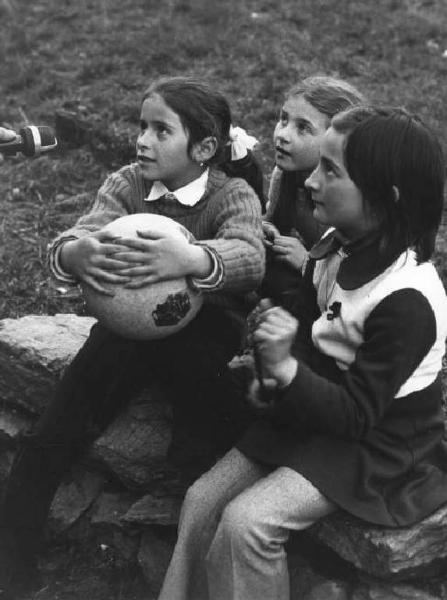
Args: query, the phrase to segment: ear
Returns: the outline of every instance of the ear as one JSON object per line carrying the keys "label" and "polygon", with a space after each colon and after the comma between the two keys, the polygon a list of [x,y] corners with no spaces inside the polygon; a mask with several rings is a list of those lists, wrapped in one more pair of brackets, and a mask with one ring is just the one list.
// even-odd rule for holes
{"label": "ear", "polygon": [[393,185],[392,188],[393,195],[393,199],[396,205],[399,201],[400,197],[400,193],[398,188],[396,187],[398,186]]}
{"label": "ear", "polygon": [[192,159],[199,163],[205,163],[209,161],[215,154],[217,150],[218,145],[217,140],[214,136],[208,136],[193,146],[191,154]]}

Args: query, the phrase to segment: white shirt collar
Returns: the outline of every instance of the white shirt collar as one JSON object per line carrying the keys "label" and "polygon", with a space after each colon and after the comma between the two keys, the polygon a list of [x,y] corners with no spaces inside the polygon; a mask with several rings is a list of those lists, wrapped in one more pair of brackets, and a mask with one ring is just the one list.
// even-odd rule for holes
{"label": "white shirt collar", "polygon": [[166,186],[159,180],[154,181],[149,193],[145,200],[149,202],[157,200],[163,195],[168,194],[175,197],[180,204],[187,206],[193,206],[199,202],[206,190],[207,180],[208,182],[209,169],[207,168],[200,176],[186,185],[173,191],[168,190]]}

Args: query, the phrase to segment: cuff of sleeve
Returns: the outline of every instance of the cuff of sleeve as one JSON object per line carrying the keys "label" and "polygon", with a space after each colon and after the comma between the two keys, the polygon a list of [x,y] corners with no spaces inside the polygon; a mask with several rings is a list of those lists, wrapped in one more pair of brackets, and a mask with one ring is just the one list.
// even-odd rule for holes
{"label": "cuff of sleeve", "polygon": [[281,372],[277,374],[276,381],[279,389],[282,390],[287,389],[294,379],[296,378],[299,367],[299,363],[297,359],[291,356],[289,360],[285,365]]}
{"label": "cuff of sleeve", "polygon": [[300,362],[294,379],[284,388],[280,390],[280,400],[277,405],[276,415],[283,423],[296,428],[312,431],[321,427],[322,420],[318,413],[318,408],[322,406],[319,400],[324,394],[327,381],[323,378],[315,375],[311,369],[305,364]]}
{"label": "cuff of sleeve", "polygon": [[198,278],[190,277],[190,283],[193,288],[197,290],[211,290],[219,288],[223,284],[224,270],[223,261],[218,253],[214,249],[202,244],[198,244],[207,252],[211,259],[212,263],[212,271],[206,278]]}
{"label": "cuff of sleeve", "polygon": [[55,278],[60,281],[68,284],[77,285],[77,279],[69,273],[64,270],[61,265],[60,256],[62,246],[68,241],[78,239],[74,236],[57,239],[49,248],[48,263],[50,271]]}

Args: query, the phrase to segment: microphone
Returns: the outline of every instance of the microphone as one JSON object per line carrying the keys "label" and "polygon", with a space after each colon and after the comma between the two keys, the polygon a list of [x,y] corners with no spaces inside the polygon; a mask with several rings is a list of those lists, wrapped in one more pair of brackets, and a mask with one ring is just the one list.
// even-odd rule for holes
{"label": "microphone", "polygon": [[7,155],[15,155],[18,151],[28,157],[36,156],[53,149],[57,147],[57,140],[51,128],[46,126],[31,126],[26,126],[19,130],[14,139],[4,142],[0,141],[0,153]]}

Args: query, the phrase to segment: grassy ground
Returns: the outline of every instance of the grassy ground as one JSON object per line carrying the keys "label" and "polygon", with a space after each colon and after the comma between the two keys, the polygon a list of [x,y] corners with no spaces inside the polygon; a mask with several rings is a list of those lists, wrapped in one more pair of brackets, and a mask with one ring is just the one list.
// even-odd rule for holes
{"label": "grassy ground", "polygon": [[[148,82],[158,75],[188,73],[205,77],[224,91],[232,102],[235,120],[261,139],[259,152],[267,176],[272,167],[271,134],[284,90],[299,78],[312,73],[329,73],[349,79],[373,100],[401,104],[421,113],[437,130],[445,145],[447,138],[447,105],[445,101],[447,66],[447,11],[444,0],[343,0],[225,0],[90,0],[0,0],[0,123],[17,128],[26,123],[53,125],[56,112],[66,106],[94,116],[97,126],[108,135],[120,134],[126,143],[134,143],[141,95]],[[7,158],[1,167],[0,196],[0,256],[3,276],[0,282],[0,318],[25,314],[83,310],[77,299],[62,297],[48,285],[44,251],[49,240],[83,211],[107,172],[120,165],[120,154],[94,154],[87,148],[63,150],[37,159]],[[446,249],[442,240],[440,253]]]}
{"label": "grassy ground", "polygon": [[[298,79],[310,74],[325,73],[346,78],[366,93],[371,100],[403,105],[422,114],[438,132],[443,144],[447,148],[447,111],[445,82],[447,77],[447,10],[444,0],[203,0],[28,0],[0,0],[0,123],[17,129],[24,124],[53,125],[56,112],[65,107],[89,115],[106,136],[120,136],[124,144],[132,144],[136,135],[141,93],[152,79],[162,74],[192,74],[205,77],[227,94],[232,104],[235,123],[241,124],[260,139],[259,154],[267,177],[272,167],[271,135],[283,92]],[[34,159],[8,158],[1,164],[0,191],[0,318],[14,317],[30,313],[83,312],[80,298],[62,295],[48,283],[45,261],[46,244],[81,213],[106,175],[120,164],[120,152],[93,152],[88,147],[64,148],[54,154]],[[132,600],[129,589],[123,597],[123,585],[96,585],[90,577],[91,591],[77,590],[75,570],[67,588],[46,590],[39,598],[103,600],[125,597]],[[447,278],[444,257],[447,252],[447,238],[444,225],[438,243],[437,259],[444,277]]]}

